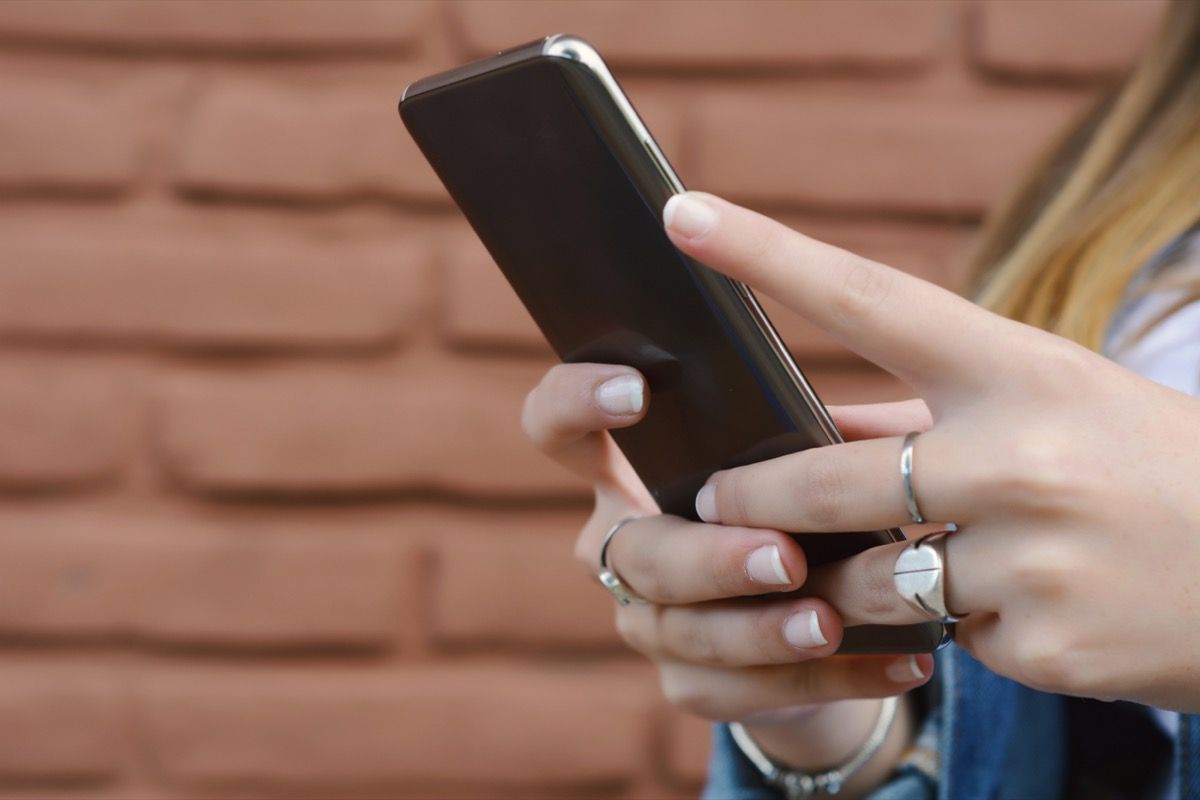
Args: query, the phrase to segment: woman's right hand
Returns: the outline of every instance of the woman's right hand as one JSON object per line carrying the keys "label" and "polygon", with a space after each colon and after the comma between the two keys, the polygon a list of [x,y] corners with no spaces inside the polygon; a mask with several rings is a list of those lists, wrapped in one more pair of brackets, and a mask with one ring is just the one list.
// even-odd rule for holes
{"label": "woman's right hand", "polygon": [[878,702],[829,704],[835,701],[892,696],[924,684],[933,670],[932,656],[832,656],[842,638],[840,616],[823,600],[786,594],[802,586],[808,572],[804,554],[793,538],[780,531],[698,523],[662,513],[606,430],[634,425],[644,417],[650,400],[643,376],[628,366],[601,364],[562,364],[552,367],[526,398],[522,415],[523,430],[541,450],[594,485],[595,509],[577,538],[576,557],[592,577],[599,572],[599,553],[604,535],[615,522],[629,516],[641,518],[624,526],[610,543],[608,562],[626,584],[650,604],[615,605],[617,630],[629,645],[656,663],[665,697],[686,711],[712,720],[743,721],[769,753],[782,758],[781,747],[770,748],[771,730],[785,720],[790,734],[819,723],[822,729],[809,752],[788,752],[790,764],[803,768],[827,767],[858,748],[870,729]]}

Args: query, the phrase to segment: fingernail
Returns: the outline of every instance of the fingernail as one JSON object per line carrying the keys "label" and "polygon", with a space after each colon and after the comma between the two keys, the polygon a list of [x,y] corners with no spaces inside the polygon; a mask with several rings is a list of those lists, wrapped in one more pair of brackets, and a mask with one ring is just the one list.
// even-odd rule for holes
{"label": "fingernail", "polygon": [[698,493],[696,497],[695,506],[698,515],[704,522],[717,522],[717,514],[715,500],[715,485],[707,482]]}
{"label": "fingernail", "polygon": [[920,680],[926,677],[915,655],[909,655],[893,660],[885,669],[885,675],[895,683],[910,683],[916,680]]}
{"label": "fingernail", "polygon": [[671,197],[665,205],[663,214],[665,226],[670,230],[688,239],[698,239],[709,233],[715,227],[718,216],[717,212],[710,204],[690,193],[683,193]]}
{"label": "fingernail", "polygon": [[826,645],[828,641],[821,630],[817,613],[811,609],[797,613],[788,618],[784,626],[784,637],[794,647],[804,649]]}
{"label": "fingernail", "polygon": [[773,585],[785,585],[790,584],[791,580],[783,564],[778,545],[766,545],[758,548],[751,552],[746,561],[746,571],[751,579],[759,583]]}
{"label": "fingernail", "polygon": [[624,375],[609,380],[602,384],[596,391],[596,403],[607,413],[617,415],[626,415],[638,413],[642,410],[644,401],[644,383],[640,376]]}

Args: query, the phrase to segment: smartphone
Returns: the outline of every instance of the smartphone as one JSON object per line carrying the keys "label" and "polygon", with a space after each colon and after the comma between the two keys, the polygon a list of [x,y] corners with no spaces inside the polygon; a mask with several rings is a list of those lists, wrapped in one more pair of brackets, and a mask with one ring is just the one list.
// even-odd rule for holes
{"label": "smartphone", "polygon": [[[596,362],[628,365],[639,369],[649,383],[649,406],[642,422],[610,433],[663,511],[697,521],[694,497],[712,472],[844,440],[749,288],[682,254],[667,238],[660,218],[667,199],[685,188],[595,49],[578,37],[559,34],[502,52],[492,57],[416,81],[404,90],[399,109],[405,126],[559,357],[566,363]],[[947,640],[946,626],[931,623],[913,626],[861,626],[847,629],[840,652],[931,652]],[[830,562],[904,537],[898,529],[837,534],[796,534],[812,566]]]}

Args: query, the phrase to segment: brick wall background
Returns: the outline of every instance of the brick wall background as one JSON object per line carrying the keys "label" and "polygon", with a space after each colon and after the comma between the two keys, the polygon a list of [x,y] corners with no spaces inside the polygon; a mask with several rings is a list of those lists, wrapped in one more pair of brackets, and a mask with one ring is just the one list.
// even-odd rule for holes
{"label": "brick wall background", "polygon": [[[577,32],[599,45],[687,183],[750,203],[810,232],[949,286],[961,286],[963,249],[982,214],[1035,150],[1134,56],[1162,9],[1157,0],[817,0],[798,2],[242,2],[2,2],[0,13],[0,798],[689,797],[699,785],[707,746],[705,725],[675,715],[658,696],[653,672],[617,644],[608,597],[579,572],[569,548],[589,509],[589,489],[533,451],[518,428],[520,401],[553,359],[407,137],[394,111],[402,87],[417,77],[553,31]],[[903,397],[905,389],[767,304],[827,401]]]}

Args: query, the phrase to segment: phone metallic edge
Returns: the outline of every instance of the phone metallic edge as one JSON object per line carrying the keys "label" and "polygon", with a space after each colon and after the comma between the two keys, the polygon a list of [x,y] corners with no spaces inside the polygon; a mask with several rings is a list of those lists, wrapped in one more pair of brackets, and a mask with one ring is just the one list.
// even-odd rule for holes
{"label": "phone metallic edge", "polygon": [[[628,149],[630,156],[647,158],[660,185],[639,185],[638,189],[651,189],[658,197],[658,209],[672,195],[686,191],[683,184],[597,51],[586,41],[570,34],[557,34],[500,52],[493,56],[415,81],[404,90],[399,105],[401,116],[439,177],[446,181],[435,158],[431,157],[405,115],[406,105],[415,98],[534,59],[544,58],[561,59],[584,69],[593,79],[594,87],[585,87],[583,91],[597,91],[598,97],[591,98],[610,105],[617,118],[606,132],[631,139],[615,143]],[[844,439],[748,285],[704,267],[706,290],[732,315],[749,324],[768,350],[756,355],[773,360],[788,387],[814,421],[825,444],[843,443]],[[847,628],[839,653],[884,653],[929,652],[945,645],[952,638],[952,627],[932,622],[913,626],[859,626]],[[904,540],[904,535],[897,529],[878,531],[877,544]],[[799,538],[836,537],[840,534],[798,534]],[[569,355],[558,352],[565,362]]]}

